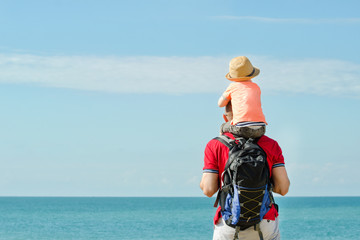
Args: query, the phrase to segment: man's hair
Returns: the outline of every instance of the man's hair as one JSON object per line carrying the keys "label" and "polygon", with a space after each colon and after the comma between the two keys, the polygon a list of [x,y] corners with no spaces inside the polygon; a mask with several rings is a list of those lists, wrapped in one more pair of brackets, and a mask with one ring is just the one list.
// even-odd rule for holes
{"label": "man's hair", "polygon": [[232,112],[232,108],[231,101],[229,101],[227,105],[225,107],[225,111],[228,112]]}

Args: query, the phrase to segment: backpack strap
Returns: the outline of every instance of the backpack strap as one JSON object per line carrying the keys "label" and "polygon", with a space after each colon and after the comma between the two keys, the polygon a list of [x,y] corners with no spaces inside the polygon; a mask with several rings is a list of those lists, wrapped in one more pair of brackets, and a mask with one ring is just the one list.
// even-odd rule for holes
{"label": "backpack strap", "polygon": [[[259,238],[260,240],[264,240],[262,231],[260,229],[260,225],[259,223],[255,225],[254,226],[254,230],[258,232],[259,236]],[[238,226],[236,227],[235,228],[235,232],[233,240],[237,240],[239,236],[238,236],[240,231],[240,227]]]}
{"label": "backpack strap", "polygon": [[224,145],[230,149],[233,145],[235,141],[236,140],[234,140],[229,137],[225,135],[221,135],[215,138],[214,139],[219,141],[224,144]]}
{"label": "backpack strap", "polygon": [[235,240],[239,239],[238,236],[240,231],[240,227],[238,226],[236,227],[235,228],[235,232],[233,240]]}
{"label": "backpack strap", "polygon": [[259,223],[255,225],[254,226],[254,230],[258,232],[259,236],[259,239],[261,240],[265,239],[263,238],[263,234],[260,228],[260,223]]}
{"label": "backpack strap", "polygon": [[216,199],[213,206],[214,206],[215,209],[218,205],[220,199],[220,195],[221,189],[218,190],[220,191],[218,191]]}
{"label": "backpack strap", "polygon": [[226,135],[221,135],[219,136],[214,138],[214,139],[219,141],[229,148],[229,149],[236,144],[241,144],[241,145],[248,141],[252,141],[256,143],[257,143],[258,139],[248,139],[241,137],[237,137],[234,139],[233,139]]}
{"label": "backpack strap", "polygon": [[[230,150],[231,146],[232,147],[235,142],[234,140],[229,137],[225,135],[220,135],[220,136],[213,139],[217,140],[226,146]],[[216,206],[217,208],[218,204],[220,197],[221,189],[219,189],[214,205],[215,208]]]}
{"label": "backpack strap", "polygon": [[[214,138],[214,139],[219,141],[225,145],[225,146],[229,148],[229,151],[234,145],[239,144],[235,141],[238,141],[241,145],[245,143],[247,141],[243,138],[231,139],[231,138],[225,135],[221,135],[218,137]],[[214,207],[217,207],[220,198],[221,188],[218,192],[214,205]],[[225,166],[224,171],[225,172],[229,168],[230,164],[230,163],[228,160]]]}

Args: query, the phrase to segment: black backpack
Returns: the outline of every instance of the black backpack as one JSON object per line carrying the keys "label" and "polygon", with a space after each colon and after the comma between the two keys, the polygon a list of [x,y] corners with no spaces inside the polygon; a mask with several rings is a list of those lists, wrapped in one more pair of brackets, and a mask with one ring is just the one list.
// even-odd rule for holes
{"label": "black backpack", "polygon": [[216,200],[215,207],[220,200],[221,211],[222,217],[226,224],[236,229],[235,240],[239,231],[244,230],[252,226],[259,232],[260,239],[262,239],[262,234],[259,228],[259,224],[274,202],[272,195],[269,174],[270,174],[266,154],[262,148],[257,144],[257,140],[252,139],[238,138],[234,140],[225,135],[214,138],[225,145],[229,148],[229,157],[224,169],[223,176],[223,181]]}

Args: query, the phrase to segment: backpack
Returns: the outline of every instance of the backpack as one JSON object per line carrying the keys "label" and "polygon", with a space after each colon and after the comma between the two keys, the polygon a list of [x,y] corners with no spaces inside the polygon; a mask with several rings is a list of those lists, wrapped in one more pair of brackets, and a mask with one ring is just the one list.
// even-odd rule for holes
{"label": "backpack", "polygon": [[251,138],[247,139],[241,137],[234,140],[225,135],[214,138],[219,141],[229,148],[229,157],[224,169],[222,179],[221,189],[219,190],[215,206],[220,202],[222,217],[227,225],[236,229],[234,239],[237,239],[238,231],[247,229],[252,226],[259,232],[260,239],[262,239],[262,234],[259,228],[259,224],[274,202],[271,190],[271,185],[269,175],[270,174],[266,154],[262,148],[257,144],[257,140]]}

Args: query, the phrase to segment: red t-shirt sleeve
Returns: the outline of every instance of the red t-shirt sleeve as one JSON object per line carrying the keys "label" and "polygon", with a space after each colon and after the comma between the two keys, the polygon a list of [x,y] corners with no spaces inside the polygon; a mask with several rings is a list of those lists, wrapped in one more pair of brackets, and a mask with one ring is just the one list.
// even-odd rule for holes
{"label": "red t-shirt sleeve", "polygon": [[284,163],[284,159],[281,148],[280,147],[276,141],[273,142],[275,142],[273,148],[273,153],[274,153],[272,161],[272,168],[281,167],[279,166],[284,166],[285,162]]}
{"label": "red t-shirt sleeve", "polygon": [[215,144],[216,144],[216,140],[211,140],[207,145],[205,149],[204,156],[204,163],[203,172],[218,173],[219,173],[218,159],[216,154],[212,149],[214,148],[210,147]]}
{"label": "red t-shirt sleeve", "polygon": [[277,167],[284,166],[284,159],[281,148],[280,147],[278,143],[274,140],[266,136],[264,136],[260,138],[258,142],[259,146],[266,152],[269,166],[270,169]]}

